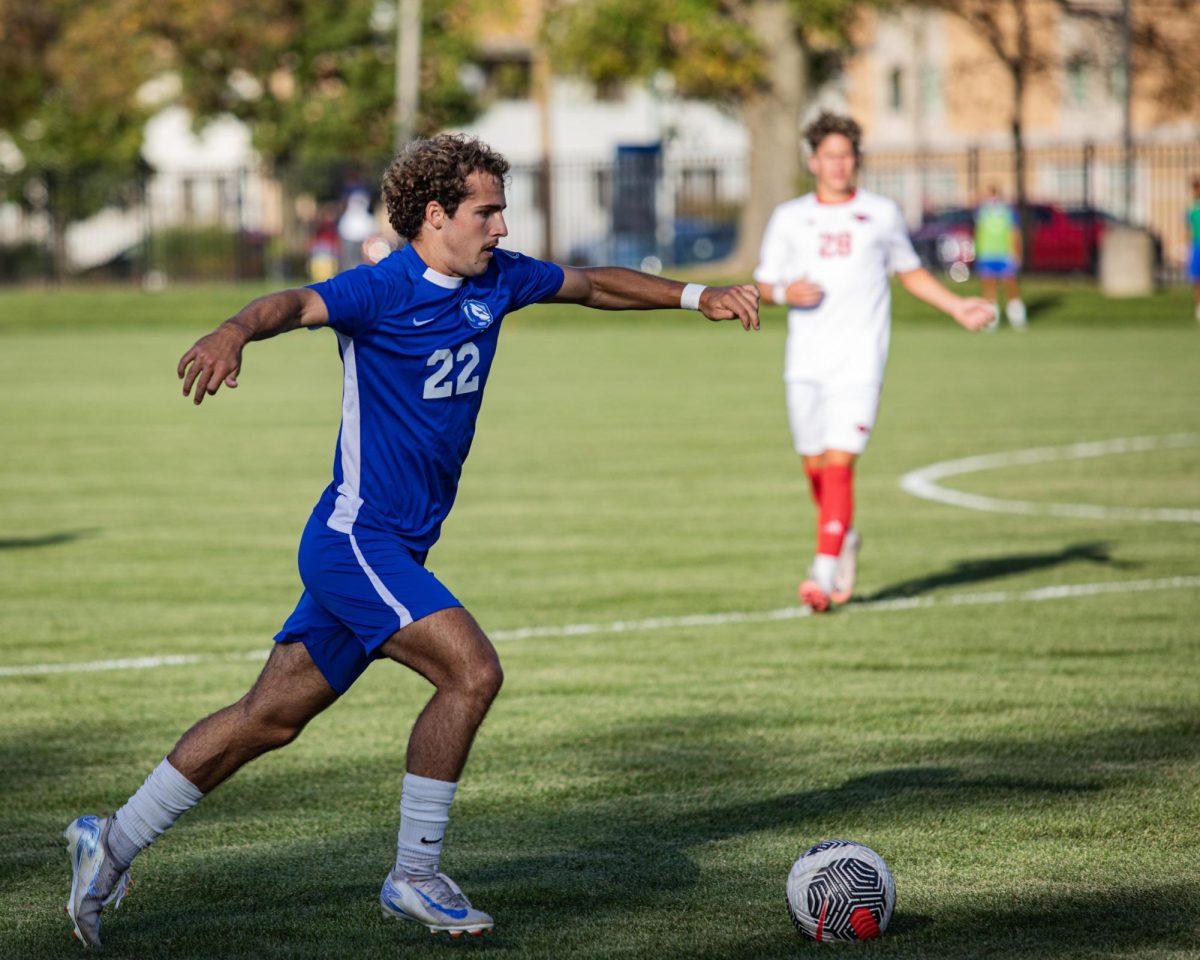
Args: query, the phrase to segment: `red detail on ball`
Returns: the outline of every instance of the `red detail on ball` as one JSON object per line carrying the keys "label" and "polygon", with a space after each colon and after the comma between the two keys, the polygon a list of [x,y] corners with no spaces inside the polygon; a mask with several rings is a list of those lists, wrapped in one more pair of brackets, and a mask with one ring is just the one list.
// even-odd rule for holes
{"label": "red detail on ball", "polygon": [[870,910],[865,907],[859,907],[852,912],[849,918],[849,922],[859,940],[865,940],[879,937],[881,932],[879,926]]}
{"label": "red detail on ball", "polygon": [[828,905],[828,900],[824,900],[822,903],[821,911],[819,916],[815,934],[815,939],[818,943],[823,941],[823,931]]}

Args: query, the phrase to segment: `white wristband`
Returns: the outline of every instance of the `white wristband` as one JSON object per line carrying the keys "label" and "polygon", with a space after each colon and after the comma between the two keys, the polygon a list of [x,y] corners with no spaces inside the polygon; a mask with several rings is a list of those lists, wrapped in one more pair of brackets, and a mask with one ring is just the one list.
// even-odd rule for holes
{"label": "white wristband", "polygon": [[772,289],[772,299],[776,304],[783,305],[787,305],[787,284],[781,283],[776,283]]}
{"label": "white wristband", "polygon": [[684,288],[681,294],[680,301],[680,307],[684,309],[695,310],[699,310],[700,298],[706,286],[700,284],[688,283]]}

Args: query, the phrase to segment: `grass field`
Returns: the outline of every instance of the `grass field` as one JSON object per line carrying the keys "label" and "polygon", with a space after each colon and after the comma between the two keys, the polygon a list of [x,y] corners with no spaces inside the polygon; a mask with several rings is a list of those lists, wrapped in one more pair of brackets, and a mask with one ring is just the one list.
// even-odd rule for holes
{"label": "grass field", "polygon": [[[379,915],[375,897],[393,856],[405,736],[429,689],[399,667],[379,663],[292,746],[253,764],[201,804],[135,864],[136,890],[104,926],[107,953],[128,958],[442,957],[454,949],[501,957],[782,958],[834,951],[877,958],[1197,958],[1200,948],[1200,533],[1197,523],[997,514],[912,498],[897,483],[904,473],[947,459],[1096,440],[1200,432],[1200,335],[1185,291],[1109,304],[1084,286],[1030,286],[1031,332],[969,336],[901,296],[879,429],[859,471],[857,522],[865,538],[859,601],[824,619],[789,615],[811,549],[813,513],[789,442],[781,395],[782,313],[768,310],[761,334],[708,325],[693,314],[612,315],[539,307],[509,318],[457,506],[429,563],[496,637],[508,677],[459,790],[443,865],[499,924],[492,941],[450,945]],[[73,816],[118,807],[191,722],[240,695],[299,593],[295,541],[329,471],[337,423],[341,367],[329,332],[297,333],[248,349],[240,387],[197,409],[180,397],[174,367],[182,350],[256,291],[217,287],[149,295],[115,290],[0,293],[0,958],[26,960],[75,956],[62,910],[71,876],[58,834]],[[980,471],[945,485],[994,498],[1121,507],[1200,509],[1200,447],[1187,443],[1154,451]],[[859,839],[885,856],[897,880],[898,912],[883,940],[838,949],[803,943],[789,927],[783,883],[794,857],[829,836]],[[87,671],[77,664],[172,655],[176,664]]]}

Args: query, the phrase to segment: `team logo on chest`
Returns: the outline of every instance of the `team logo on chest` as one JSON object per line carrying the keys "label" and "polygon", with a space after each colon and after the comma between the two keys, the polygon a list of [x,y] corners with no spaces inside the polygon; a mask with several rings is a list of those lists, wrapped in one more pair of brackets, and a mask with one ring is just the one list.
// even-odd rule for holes
{"label": "team logo on chest", "polygon": [[473,328],[482,330],[490,326],[494,318],[489,306],[485,303],[478,300],[468,299],[462,302],[461,308],[469,325]]}

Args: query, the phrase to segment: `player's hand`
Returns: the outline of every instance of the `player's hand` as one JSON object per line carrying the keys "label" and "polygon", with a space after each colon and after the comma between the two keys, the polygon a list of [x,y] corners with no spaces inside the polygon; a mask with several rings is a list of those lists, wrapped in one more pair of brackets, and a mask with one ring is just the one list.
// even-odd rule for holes
{"label": "player's hand", "polygon": [[824,291],[821,286],[805,278],[801,278],[788,284],[785,291],[786,305],[804,308],[814,307],[820,303],[824,296]]}
{"label": "player's hand", "polygon": [[709,319],[715,321],[738,319],[746,331],[753,329],[758,330],[760,326],[758,312],[759,292],[757,287],[752,284],[718,287],[706,287],[701,296],[699,306],[701,312]]}
{"label": "player's hand", "polygon": [[995,305],[989,300],[977,297],[961,298],[953,308],[952,315],[953,319],[968,330],[975,331],[981,330],[991,322],[995,315]]}
{"label": "player's hand", "polygon": [[181,358],[177,367],[177,374],[183,381],[183,395],[187,397],[195,386],[194,403],[199,406],[206,393],[214,396],[222,384],[232,389],[237,387],[237,375],[240,370],[242,350],[247,340],[245,331],[232,323],[225,323],[195,343]]}

